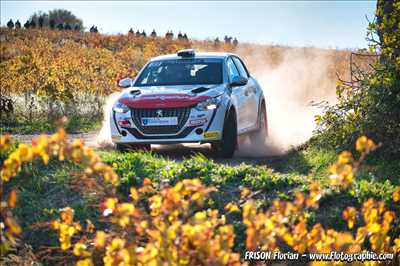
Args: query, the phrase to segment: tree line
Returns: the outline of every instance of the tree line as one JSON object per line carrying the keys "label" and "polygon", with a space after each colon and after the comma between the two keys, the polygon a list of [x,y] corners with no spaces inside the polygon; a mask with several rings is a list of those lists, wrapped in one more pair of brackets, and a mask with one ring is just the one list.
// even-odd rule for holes
{"label": "tree line", "polygon": [[[62,23],[56,24],[55,20],[51,19],[46,24],[43,17],[39,16],[37,20],[33,19],[27,20],[23,26],[25,29],[29,29],[42,28],[47,27],[53,30],[57,29],[60,30],[72,30],[79,31],[83,30],[82,25],[78,24],[72,25],[66,22]],[[237,46],[238,42],[237,38],[225,35],[224,38],[224,43],[230,45]],[[11,18],[6,25],[10,29],[20,29],[23,27],[18,19],[15,24]],[[131,27],[127,35],[134,35],[137,37],[147,37],[146,33],[143,29],[141,33],[138,29],[136,32]],[[177,35],[177,39],[184,41],[190,41],[186,33],[181,34],[180,30]],[[169,30],[165,35],[165,39],[174,39],[174,34],[172,30]],[[89,30],[89,32],[94,33],[99,33],[97,26],[93,25]],[[158,36],[154,28],[149,36],[153,38]],[[214,41],[215,46],[222,44],[218,37]]]}
{"label": "tree line", "polygon": [[[85,31],[82,20],[74,15],[73,13],[67,10],[61,9],[56,9],[46,12],[35,12],[23,25],[18,19],[14,22],[11,18],[6,25],[9,29],[19,29],[23,28],[27,29],[44,28],[48,28],[52,30],[66,30]],[[219,46],[223,42],[226,44],[236,46],[238,45],[238,40],[230,36],[225,35],[222,42],[218,37],[214,40],[214,46]],[[137,37],[145,37],[149,36],[154,38],[158,36],[154,28],[148,36],[144,30],[140,31],[138,30],[135,32],[131,27],[127,35],[133,35]],[[190,41],[186,33],[179,32],[176,36],[176,39],[184,41]],[[167,39],[174,39],[174,34],[172,30],[170,30],[163,36]],[[96,25],[90,26],[89,32],[94,33],[98,33],[99,31]]]}

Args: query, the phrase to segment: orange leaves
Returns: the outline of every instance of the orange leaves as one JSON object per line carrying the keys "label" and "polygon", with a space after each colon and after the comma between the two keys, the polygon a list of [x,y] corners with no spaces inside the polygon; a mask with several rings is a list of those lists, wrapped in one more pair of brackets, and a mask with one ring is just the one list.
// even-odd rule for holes
{"label": "orange leaves", "polygon": [[[119,178],[113,171],[111,167],[101,162],[99,157],[94,153],[92,149],[86,147],[81,140],[76,140],[70,143],[67,139],[64,129],[59,129],[56,133],[50,136],[40,136],[32,141],[32,146],[25,144],[20,144],[17,149],[10,154],[8,158],[4,161],[0,172],[1,182],[6,182],[18,174],[24,164],[32,161],[36,158],[41,158],[44,164],[48,164],[50,158],[55,158],[61,160],[68,159],[86,168],[84,172],[87,177],[103,177],[103,181],[116,187],[119,183]],[[61,211],[61,220],[52,221],[53,228],[59,231],[60,237],[61,249],[69,249],[71,245],[70,241],[72,236],[77,232],[81,230],[80,225],[73,223],[73,208],[66,208]],[[2,226],[1,231],[6,230],[11,242],[14,236],[20,233],[21,229],[8,210],[6,209],[15,207],[17,197],[15,189],[10,191],[7,203],[1,202],[2,218],[7,226],[5,230]],[[0,143],[1,151],[5,151],[10,144],[11,138],[1,136]],[[122,212],[126,213],[126,206],[123,205]],[[127,223],[126,219],[120,223]],[[1,196],[4,194],[1,189]]]}
{"label": "orange leaves", "polygon": [[340,154],[336,163],[331,166],[330,165],[329,172],[331,173],[330,177],[332,185],[341,187],[346,188],[350,186],[352,184],[354,175],[353,171],[353,167],[351,163],[353,162],[352,154],[346,151]]}
{"label": "orange leaves", "polygon": [[347,221],[349,229],[352,229],[354,225],[356,218],[357,212],[355,208],[353,207],[347,207],[343,212],[343,219]]}
{"label": "orange leaves", "polygon": [[377,146],[376,145],[373,141],[374,140],[369,139],[365,136],[362,136],[358,138],[356,142],[356,150],[361,153],[365,153],[363,152],[369,153],[369,152],[374,150]]}
{"label": "orange leaves", "polygon": [[[136,261],[140,264],[145,265],[158,264],[163,261],[168,261],[173,265],[198,263],[208,265],[223,265],[239,263],[239,255],[232,252],[234,241],[234,233],[232,225],[225,225],[225,217],[220,215],[217,210],[210,210],[192,211],[201,206],[208,193],[213,190],[204,186],[198,179],[180,181],[172,187],[165,187],[150,197],[141,197],[142,193],[148,193],[153,190],[154,183],[147,179],[143,183],[143,188],[131,188],[131,202],[120,202],[115,198],[109,198],[102,204],[103,208],[112,209],[107,219],[121,228],[122,232],[132,232],[129,237],[123,237],[124,233],[117,234],[118,236],[107,242],[111,237],[102,231],[98,231],[94,241],[95,247],[100,249],[104,247],[106,253],[102,260],[108,265],[115,265],[119,263],[133,265],[132,261]],[[141,205],[140,198],[148,202],[149,212],[142,208],[139,210],[133,203]],[[148,240],[145,243],[138,240],[143,238]]]}
{"label": "orange leaves", "polygon": [[[363,249],[366,240],[370,242],[373,252],[388,252],[392,250],[397,250],[400,245],[400,240],[391,240],[389,231],[395,218],[395,213],[386,210],[383,202],[377,202],[372,199],[364,202],[361,212],[365,225],[358,228],[356,238],[349,232],[338,232],[332,229],[325,230],[320,224],[314,224],[311,229],[307,224],[308,208],[318,208],[318,203],[321,197],[325,193],[319,185],[315,183],[310,185],[308,196],[300,192],[295,192],[293,202],[278,200],[273,201],[272,206],[266,212],[258,212],[254,203],[250,201],[246,202],[243,207],[243,222],[246,226],[246,248],[250,250],[260,249],[265,250],[272,250],[276,248],[278,241],[283,241],[298,252],[320,252],[327,253],[340,250],[348,252],[358,252]],[[330,167],[332,184],[344,189],[351,185],[355,174],[365,154],[377,147],[371,140],[361,137],[357,142],[356,147],[358,151],[362,152],[361,159],[355,163],[350,152],[342,152],[339,156],[337,162]],[[353,207],[348,207],[343,212],[343,218],[347,223],[350,229],[354,228],[357,216],[357,210]],[[400,200],[400,187],[393,194],[393,200],[396,202]],[[228,205],[226,209],[233,207]]]}
{"label": "orange leaves", "polygon": [[359,160],[355,162],[351,153],[347,151],[342,152],[339,156],[336,163],[329,167],[329,172],[331,173],[330,177],[332,185],[337,186],[341,188],[348,188],[352,184],[354,177],[354,173],[357,169],[359,165],[368,153],[374,150],[378,147],[372,140],[367,138],[366,136],[362,136],[357,139],[356,144],[356,150],[360,152],[361,156]]}
{"label": "orange leaves", "polygon": [[363,203],[362,210],[365,226],[358,228],[357,239],[361,242],[367,237],[369,237],[369,241],[371,245],[373,251],[378,252],[388,251],[390,248],[390,238],[388,234],[389,230],[391,229],[391,225],[395,217],[394,213],[390,211],[385,211],[385,206],[383,202],[377,202],[371,198]]}
{"label": "orange leaves", "polygon": [[9,194],[8,196],[8,200],[7,203],[9,208],[15,208],[17,200],[17,194],[16,189],[12,189]]}
{"label": "orange leaves", "polygon": [[[90,266],[101,261],[106,265],[160,265],[167,262],[171,265],[240,265],[240,255],[233,250],[235,239],[234,227],[226,222],[234,215],[228,215],[228,220],[220,211],[203,206],[210,194],[215,188],[205,186],[197,179],[180,180],[175,184],[162,185],[145,178],[141,187],[131,187],[128,195],[117,195],[115,190],[108,190],[106,196],[99,205],[102,215],[98,222],[104,223],[104,231],[95,229],[91,222],[87,221],[86,230],[82,230],[80,224],[74,221],[74,210],[68,207],[60,210],[60,219],[55,220],[50,224],[58,233],[61,249],[79,258],[77,265]],[[310,213],[317,209],[321,198],[326,192],[320,183],[311,183],[307,192],[294,191],[292,201],[275,200],[263,210],[259,209],[255,201],[248,200],[254,196],[248,188],[241,188],[239,202],[230,202],[224,208],[225,212],[234,213],[241,212],[245,231],[245,245],[248,250],[275,250],[281,247],[281,242],[298,252],[321,252],[328,253],[332,251],[358,252],[364,248],[366,242],[374,252],[400,251],[400,239],[391,239],[392,224],[397,223],[394,213],[386,209],[384,203],[371,199],[363,203],[361,210],[351,207],[345,208],[342,215],[352,232],[340,232],[325,228],[320,224],[312,224]],[[51,158],[70,160],[84,167],[84,177],[92,177],[98,180],[104,181],[103,185],[119,186],[119,179],[110,166],[103,163],[93,150],[86,147],[82,141],[68,142],[64,131],[60,130],[57,134],[36,139],[31,147],[27,145],[20,145],[3,166],[1,173],[9,179],[23,164],[36,158],[42,158],[45,162]],[[346,151],[339,155],[336,163],[331,169],[339,187],[346,187],[351,185],[357,169],[352,155]],[[4,223],[9,240],[21,233],[21,229],[11,216],[4,216]],[[1,202],[2,214],[16,205],[16,190],[10,190],[6,202]],[[393,194],[393,200],[397,203],[400,199],[400,187]],[[367,141],[359,144],[365,150],[373,148]],[[10,141],[3,138],[3,147]],[[363,225],[355,229],[357,224]]]}

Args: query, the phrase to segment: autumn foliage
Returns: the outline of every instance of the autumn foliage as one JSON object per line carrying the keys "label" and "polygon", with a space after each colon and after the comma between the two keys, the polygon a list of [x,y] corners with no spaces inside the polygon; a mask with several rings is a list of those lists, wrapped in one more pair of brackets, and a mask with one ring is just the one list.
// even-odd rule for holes
{"label": "autumn foliage", "polygon": [[[185,179],[173,184],[166,182],[154,183],[145,178],[140,187],[131,187],[129,198],[123,196],[115,190],[119,185],[119,178],[109,166],[101,162],[93,150],[85,146],[80,140],[68,141],[62,128],[57,133],[51,136],[42,136],[32,142],[32,145],[20,144],[4,162],[1,169],[2,195],[1,211],[2,233],[2,250],[6,251],[22,231],[17,222],[13,217],[12,212],[17,200],[15,189],[10,188],[5,191],[3,185],[20,172],[26,163],[38,159],[48,164],[49,159],[68,160],[83,168],[80,178],[83,185],[89,180],[96,183],[96,188],[101,191],[97,208],[101,215],[102,229],[97,229],[90,220],[84,225],[74,221],[74,210],[68,206],[60,210],[60,218],[51,222],[51,227],[58,232],[60,245],[59,252],[64,254],[64,260],[81,265],[92,265],[102,263],[106,265],[160,265],[166,263],[173,265],[237,265],[245,263],[238,252],[234,250],[235,233],[233,226],[227,222],[226,216],[230,213],[241,213],[246,235],[245,246],[247,250],[277,250],[285,247],[298,252],[326,252],[335,251],[356,252],[368,250],[378,253],[395,253],[400,251],[400,237],[390,235],[393,223],[397,218],[395,212],[388,209],[383,202],[370,199],[363,203],[361,209],[350,207],[343,210],[343,218],[347,223],[350,231],[341,232],[328,228],[324,228],[320,223],[309,224],[307,211],[318,208],[320,199],[331,189],[344,190],[351,186],[361,162],[365,155],[374,150],[377,146],[373,141],[365,137],[359,137],[355,148],[362,154],[357,161],[348,151],[340,154],[336,163],[330,167],[331,188],[315,183],[311,184],[307,193],[296,192],[292,201],[274,200],[269,209],[259,209],[251,198],[249,190],[244,187],[241,192],[242,204],[229,203],[225,208],[226,213],[207,207],[209,194],[217,191],[216,187],[207,187],[197,179]],[[10,148],[11,136],[1,136],[1,152]],[[392,194],[394,203],[400,202],[400,187]],[[382,262],[372,261],[369,265],[377,265]]]}

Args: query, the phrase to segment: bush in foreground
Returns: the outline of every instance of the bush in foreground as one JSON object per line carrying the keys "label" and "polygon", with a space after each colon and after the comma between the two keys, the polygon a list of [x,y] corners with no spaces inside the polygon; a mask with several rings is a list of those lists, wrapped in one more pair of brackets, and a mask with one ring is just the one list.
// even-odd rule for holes
{"label": "bush in foreground", "polygon": [[[245,230],[245,247],[249,250],[288,250],[300,252],[328,252],[333,251],[356,252],[366,250],[382,253],[398,253],[400,249],[400,239],[393,225],[399,223],[396,213],[388,209],[383,202],[370,199],[363,203],[360,210],[350,207],[344,209],[343,216],[351,231],[341,232],[311,223],[309,215],[310,211],[318,209],[320,198],[331,190],[344,191],[350,189],[363,157],[377,147],[372,141],[363,136],[357,140],[356,148],[361,154],[360,159],[356,161],[348,151],[340,154],[336,163],[330,167],[331,188],[327,189],[317,183],[311,184],[307,193],[296,192],[293,200],[274,200],[269,208],[259,209],[252,199],[251,191],[246,188],[241,189],[241,203],[234,202],[226,204],[224,213],[211,208],[208,201],[210,194],[217,189],[203,185],[198,179],[190,179],[179,181],[173,185],[166,181],[156,184],[145,178],[141,186],[131,187],[129,197],[119,194],[117,188],[121,181],[109,165],[103,164],[93,150],[84,146],[81,141],[76,140],[71,143],[67,141],[63,129],[49,137],[43,136],[33,142],[31,146],[20,144],[16,150],[12,152],[4,162],[1,170],[2,194],[1,212],[2,232],[2,255],[10,247],[21,232],[21,228],[14,218],[12,210],[16,205],[16,189],[3,186],[20,171],[26,164],[35,160],[41,160],[46,164],[51,157],[70,161],[84,169],[76,183],[84,191],[96,192],[101,218],[93,223],[102,225],[96,227],[90,220],[84,225],[74,221],[74,209],[66,207],[60,211],[60,218],[51,222],[51,227],[58,232],[60,247],[51,253],[57,260],[56,254],[62,254],[62,263],[76,262],[77,265],[90,265],[102,263],[106,265],[157,265],[167,262],[173,265],[238,265],[242,263],[239,253],[234,250],[235,233],[234,226],[226,220],[227,215],[241,215]],[[2,152],[10,148],[10,137],[2,136],[0,146]],[[393,204],[400,201],[400,187],[392,195]],[[371,265],[378,265],[384,262],[371,262]]]}

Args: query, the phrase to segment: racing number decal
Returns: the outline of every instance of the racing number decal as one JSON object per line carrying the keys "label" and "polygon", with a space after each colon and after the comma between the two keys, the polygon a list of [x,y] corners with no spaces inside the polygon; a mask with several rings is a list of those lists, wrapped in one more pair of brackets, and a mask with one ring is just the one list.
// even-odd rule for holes
{"label": "racing number decal", "polygon": [[208,131],[210,132],[205,132],[203,136],[204,136],[204,139],[215,139],[219,137],[220,133],[219,131]]}

